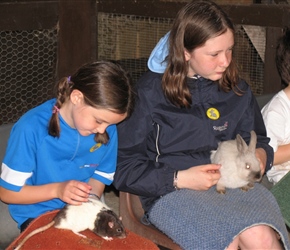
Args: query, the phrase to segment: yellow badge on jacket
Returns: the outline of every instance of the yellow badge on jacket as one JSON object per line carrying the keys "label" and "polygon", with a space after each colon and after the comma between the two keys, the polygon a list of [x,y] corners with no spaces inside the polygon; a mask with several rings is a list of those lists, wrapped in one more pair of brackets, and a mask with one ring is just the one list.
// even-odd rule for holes
{"label": "yellow badge on jacket", "polygon": [[219,119],[220,115],[219,111],[215,108],[209,108],[206,113],[208,118],[214,120],[215,120]]}
{"label": "yellow badge on jacket", "polygon": [[94,152],[96,150],[101,147],[102,143],[99,143],[95,144],[95,145],[91,147],[90,152]]}

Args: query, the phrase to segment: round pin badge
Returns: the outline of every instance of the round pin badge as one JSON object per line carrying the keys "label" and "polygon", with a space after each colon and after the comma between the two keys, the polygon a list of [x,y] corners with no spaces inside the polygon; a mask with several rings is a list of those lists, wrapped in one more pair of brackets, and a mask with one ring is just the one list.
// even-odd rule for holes
{"label": "round pin badge", "polygon": [[211,108],[213,107],[209,108],[206,112],[208,118],[214,120],[215,120],[219,119],[220,115],[219,111],[215,108]]}

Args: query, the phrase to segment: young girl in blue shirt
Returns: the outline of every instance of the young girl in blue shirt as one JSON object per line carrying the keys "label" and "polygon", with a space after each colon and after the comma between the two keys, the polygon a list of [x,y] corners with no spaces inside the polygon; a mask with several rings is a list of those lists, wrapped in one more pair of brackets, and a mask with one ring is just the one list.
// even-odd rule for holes
{"label": "young girl in blue shirt", "polygon": [[129,74],[118,64],[107,61],[100,61],[82,65],[73,76],[62,78],[56,86],[56,98],[47,101],[24,114],[13,127],[11,133],[3,162],[0,183],[0,196],[2,201],[8,203],[10,213],[22,231],[35,218],[48,211],[62,208],[66,204],[78,205],[87,201],[90,194],[94,194],[100,197],[104,190],[105,186],[112,183],[116,167],[117,145],[117,134],[116,125],[130,115],[133,107],[133,95],[131,82]]}

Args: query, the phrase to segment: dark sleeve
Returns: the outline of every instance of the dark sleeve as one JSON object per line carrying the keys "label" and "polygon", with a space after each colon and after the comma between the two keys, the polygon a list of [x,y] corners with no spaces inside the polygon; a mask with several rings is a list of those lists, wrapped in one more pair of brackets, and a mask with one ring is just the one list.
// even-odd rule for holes
{"label": "dark sleeve", "polygon": [[267,157],[266,167],[265,172],[267,172],[271,168],[273,164],[274,154],[273,149],[269,144],[270,138],[267,137],[266,129],[262,115],[259,106],[255,97],[253,96],[252,100],[254,112],[254,129],[258,137],[257,138],[257,144],[256,148],[262,148],[266,151]]}
{"label": "dark sleeve", "polygon": [[158,197],[174,190],[173,181],[174,169],[169,166],[154,160],[154,152],[153,152],[147,148],[155,148],[153,140],[148,140],[148,135],[153,131],[154,127],[151,117],[152,108],[151,106],[150,97],[146,96],[143,92],[139,91],[138,97],[136,101],[136,105],[133,113],[130,118],[124,121],[118,125],[118,135],[119,139],[117,168],[114,178],[114,185],[118,190],[128,192],[142,196],[151,197]]}
{"label": "dark sleeve", "polygon": [[265,125],[262,116],[259,106],[255,97],[249,89],[245,96],[245,102],[241,105],[246,105],[247,107],[239,123],[238,124],[236,134],[238,133],[242,135],[246,142],[249,143],[250,137],[250,130],[254,130],[257,135],[257,143],[256,148],[262,148],[266,151],[267,157],[265,172],[269,170],[272,166],[274,154],[272,147],[269,144],[270,139],[267,137]]}

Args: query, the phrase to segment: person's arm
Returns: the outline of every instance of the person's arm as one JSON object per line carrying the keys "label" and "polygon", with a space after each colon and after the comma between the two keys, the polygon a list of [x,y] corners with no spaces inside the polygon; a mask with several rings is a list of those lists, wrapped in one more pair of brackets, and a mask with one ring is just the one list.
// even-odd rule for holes
{"label": "person's arm", "polygon": [[[127,147],[120,150],[119,154],[117,170],[115,175],[114,182],[115,187],[119,190],[136,194],[142,196],[161,196],[167,193],[175,190],[173,183],[175,173],[174,169],[167,165],[148,160],[145,155],[137,152],[137,148],[141,146],[136,144],[129,147],[126,143]],[[194,166],[185,170],[178,171],[177,177],[176,188],[186,188],[196,190],[206,190],[216,184],[220,177],[220,173],[219,171],[220,165],[216,164],[205,164],[207,165]],[[127,142],[131,142],[130,135],[126,134],[125,138],[127,139]],[[124,123],[124,129],[129,127]],[[129,129],[125,131],[137,131]],[[146,152],[145,147],[143,152]]]}
{"label": "person's arm", "polygon": [[273,149],[269,144],[270,139],[267,135],[265,124],[258,104],[255,97],[252,94],[252,100],[250,108],[252,108],[254,112],[253,114],[254,124],[254,129],[257,135],[257,138],[256,155],[261,164],[261,169],[263,173],[266,172],[272,167],[273,163],[274,154]]}
{"label": "person's arm", "polygon": [[[133,114],[129,118],[118,124],[118,156],[117,167],[113,184],[118,190],[133,193],[142,196],[160,196],[174,190],[173,183],[174,169],[170,166],[149,159],[148,153],[148,148],[151,147],[155,148],[155,142],[149,141],[147,137],[155,129],[152,123],[151,113],[153,113],[151,105],[152,102],[149,97],[144,94],[142,90],[139,90],[138,96]],[[146,75],[138,82],[147,81]],[[150,79],[150,80],[154,86],[154,80]],[[156,80],[160,82],[161,78]]]}
{"label": "person's arm", "polygon": [[277,150],[274,154],[274,165],[278,165],[284,163],[288,161],[290,161],[290,144],[286,144],[284,145],[278,146]]}
{"label": "person's arm", "polygon": [[276,99],[274,103],[267,107],[262,110],[263,117],[266,127],[268,136],[271,138],[270,144],[274,147],[274,165],[278,165],[290,161],[290,144],[280,145],[279,144],[284,141],[287,136],[286,134],[285,127],[288,122],[287,120],[289,116],[288,113],[290,112],[284,112],[284,108],[282,104]]}
{"label": "person's arm", "polygon": [[90,194],[94,194],[98,196],[99,198],[101,197],[103,193],[105,188],[105,184],[99,181],[92,178],[91,178],[88,183],[91,187],[91,189]]}
{"label": "person's arm", "polygon": [[54,183],[36,186],[24,185],[19,192],[9,190],[0,186],[0,198],[3,202],[11,204],[28,204],[37,203],[53,199],[58,198],[62,200],[67,203],[77,205],[83,202],[87,201],[88,196],[91,190],[91,186],[86,183],[78,181],[68,181],[66,182]]}
{"label": "person's arm", "polygon": [[143,113],[138,113],[138,106],[135,110],[130,119],[125,121],[118,125],[119,146],[117,167],[113,182],[115,187],[119,190],[145,196],[160,196],[174,190],[173,181],[174,169],[161,163],[150,160],[147,155],[146,136],[149,132],[148,117]]}

